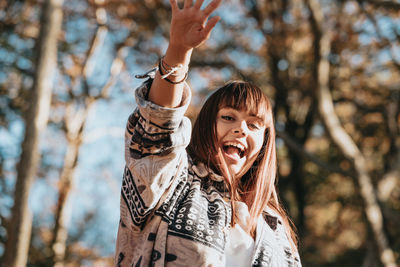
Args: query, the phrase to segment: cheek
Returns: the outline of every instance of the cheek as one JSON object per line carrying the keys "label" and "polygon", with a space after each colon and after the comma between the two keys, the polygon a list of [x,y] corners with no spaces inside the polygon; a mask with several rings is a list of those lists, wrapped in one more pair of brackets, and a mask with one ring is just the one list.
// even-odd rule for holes
{"label": "cheek", "polygon": [[218,141],[222,139],[220,138],[223,138],[226,133],[226,126],[222,123],[217,121],[215,128],[216,126],[217,141],[218,139]]}
{"label": "cheek", "polygon": [[257,134],[259,135],[255,136],[254,141],[254,149],[255,153],[257,153],[261,150],[264,140],[264,135],[262,134]]}

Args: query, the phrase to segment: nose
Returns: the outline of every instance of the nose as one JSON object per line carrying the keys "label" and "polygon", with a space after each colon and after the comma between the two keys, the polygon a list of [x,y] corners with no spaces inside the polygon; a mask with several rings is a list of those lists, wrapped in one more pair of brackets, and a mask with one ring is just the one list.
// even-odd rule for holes
{"label": "nose", "polygon": [[233,127],[233,131],[235,134],[239,134],[243,136],[247,136],[248,134],[248,130],[250,129],[248,129],[246,121],[240,121],[235,127],[234,129]]}

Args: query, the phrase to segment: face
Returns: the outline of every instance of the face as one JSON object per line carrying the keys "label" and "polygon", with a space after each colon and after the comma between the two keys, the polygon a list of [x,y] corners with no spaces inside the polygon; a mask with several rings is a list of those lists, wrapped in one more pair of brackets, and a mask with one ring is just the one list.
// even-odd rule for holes
{"label": "face", "polygon": [[245,111],[226,107],[220,109],[218,112],[216,122],[218,146],[219,144],[223,155],[228,167],[235,178],[240,178],[248,171],[253,164],[262,147],[266,127],[261,119],[255,116],[250,115]]}

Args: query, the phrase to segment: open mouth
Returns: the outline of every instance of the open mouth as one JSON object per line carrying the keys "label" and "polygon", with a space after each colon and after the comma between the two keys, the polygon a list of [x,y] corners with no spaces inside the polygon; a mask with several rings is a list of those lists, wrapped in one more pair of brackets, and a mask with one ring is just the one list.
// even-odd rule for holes
{"label": "open mouth", "polygon": [[243,158],[244,155],[246,150],[244,146],[241,144],[233,142],[226,142],[223,146],[223,151],[228,155],[234,157]]}

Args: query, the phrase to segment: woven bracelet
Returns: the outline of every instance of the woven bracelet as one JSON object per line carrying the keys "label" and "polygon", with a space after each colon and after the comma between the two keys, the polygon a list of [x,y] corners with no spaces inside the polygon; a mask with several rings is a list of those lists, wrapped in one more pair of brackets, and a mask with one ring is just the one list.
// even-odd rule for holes
{"label": "woven bracelet", "polygon": [[[184,78],[181,80],[176,82],[169,79],[167,78],[169,77],[161,77],[162,79],[167,81],[168,82],[172,84],[178,84],[182,83],[186,80],[188,76],[188,72],[186,72]],[[162,72],[162,68],[161,64],[162,58],[159,62],[158,66],[158,70],[161,76],[162,76],[166,75]]]}

